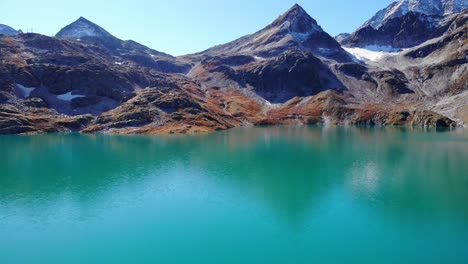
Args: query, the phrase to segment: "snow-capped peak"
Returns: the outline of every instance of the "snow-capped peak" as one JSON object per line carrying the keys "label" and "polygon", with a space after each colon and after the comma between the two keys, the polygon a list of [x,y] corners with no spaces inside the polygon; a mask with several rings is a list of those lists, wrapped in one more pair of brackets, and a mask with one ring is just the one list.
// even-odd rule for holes
{"label": "snow-capped peak", "polygon": [[20,30],[18,30],[18,31],[9,26],[4,24],[0,24],[0,34],[7,35],[17,35],[21,33],[23,32]]}
{"label": "snow-capped peak", "polygon": [[381,10],[361,27],[370,26],[377,29],[384,24],[386,20],[390,19],[404,16],[410,12],[421,13],[426,15],[430,15],[441,16],[460,12],[468,8],[468,0],[401,0],[391,4],[385,9]]}
{"label": "snow-capped peak", "polygon": [[113,36],[105,30],[99,26],[81,16],[79,19],[67,26],[61,29],[56,35],[56,37],[71,38],[79,38],[92,36],[93,37],[108,37]]}

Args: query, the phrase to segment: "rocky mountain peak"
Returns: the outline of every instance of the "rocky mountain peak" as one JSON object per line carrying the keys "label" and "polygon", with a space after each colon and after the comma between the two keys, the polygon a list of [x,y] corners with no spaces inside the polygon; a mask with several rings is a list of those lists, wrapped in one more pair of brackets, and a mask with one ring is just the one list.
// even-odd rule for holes
{"label": "rocky mountain peak", "polygon": [[323,30],[313,18],[299,5],[296,4],[264,28],[252,34],[240,38],[225,44],[216,46],[200,53],[193,55],[225,56],[230,55],[245,55],[260,58],[268,58],[275,57],[288,51],[295,49],[310,52],[318,56],[341,61],[346,61],[351,60],[348,55],[341,47],[337,41]]}
{"label": "rocky mountain peak", "polygon": [[81,16],[79,19],[67,26],[61,29],[56,35],[56,37],[70,38],[93,37],[111,37],[112,35],[101,27]]}
{"label": "rocky mountain peak", "polygon": [[322,32],[323,31],[317,23],[300,5],[296,4],[274,21],[270,26],[273,27],[280,27],[287,28],[290,32],[303,33],[308,33],[314,31]]}
{"label": "rocky mountain peak", "polygon": [[18,31],[9,26],[4,24],[0,24],[0,34],[5,35],[17,35],[21,33],[23,32],[20,30],[18,30]]}

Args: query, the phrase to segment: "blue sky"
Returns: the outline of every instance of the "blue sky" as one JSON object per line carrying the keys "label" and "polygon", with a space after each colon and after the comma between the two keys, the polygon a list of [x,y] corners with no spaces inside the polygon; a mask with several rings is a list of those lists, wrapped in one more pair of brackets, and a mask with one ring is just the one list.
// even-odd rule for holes
{"label": "blue sky", "polygon": [[124,39],[132,39],[154,49],[174,55],[181,55],[201,51],[210,47],[233,40],[241,36],[255,32],[270,23],[297,2],[332,36],[342,32],[352,32],[379,10],[390,4],[393,0],[320,0],[296,1],[282,0],[278,1],[266,0],[233,0],[229,1],[211,0],[116,0],[110,1],[88,0],[69,1],[47,0],[24,0],[6,1],[0,0],[0,7],[1,13],[0,22],[18,29],[32,28],[33,32],[48,35],[55,35],[61,28],[82,16],[98,24],[115,36]]}

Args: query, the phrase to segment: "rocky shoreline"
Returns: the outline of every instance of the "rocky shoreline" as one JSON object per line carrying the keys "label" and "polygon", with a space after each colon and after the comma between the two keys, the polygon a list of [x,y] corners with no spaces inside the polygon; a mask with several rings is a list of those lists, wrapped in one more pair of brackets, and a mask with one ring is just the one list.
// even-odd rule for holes
{"label": "rocky shoreline", "polygon": [[[215,108],[204,114],[199,114],[197,109],[191,106],[184,110],[171,113],[160,113],[156,110],[134,108],[139,101],[130,101],[128,105],[97,117],[90,115],[68,116],[61,115],[55,116],[48,109],[33,108],[29,109],[32,113],[26,115],[12,107],[0,106],[0,134],[32,134],[66,132],[125,134],[161,134],[184,133],[200,133],[246,126],[281,125],[310,125],[319,124],[339,126],[397,126],[420,127],[454,128],[462,126],[449,118],[434,112],[426,110],[420,111],[401,110],[384,108],[380,105],[347,105],[343,99],[343,95],[333,91],[327,91],[306,99],[297,97],[282,105],[266,111],[254,102],[248,102],[248,98],[238,99],[234,101],[228,102],[229,115]],[[201,109],[208,107],[202,104]],[[251,112],[246,111],[252,108]],[[155,121],[156,116],[159,120]]]}

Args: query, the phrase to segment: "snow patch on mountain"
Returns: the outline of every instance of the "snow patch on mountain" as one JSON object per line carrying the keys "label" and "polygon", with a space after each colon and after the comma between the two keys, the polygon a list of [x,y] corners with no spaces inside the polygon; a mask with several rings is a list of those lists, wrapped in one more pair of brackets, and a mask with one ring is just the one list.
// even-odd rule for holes
{"label": "snow patch on mountain", "polygon": [[367,46],[363,48],[351,48],[343,47],[343,49],[357,58],[357,60],[362,61],[378,61],[383,58],[387,56],[393,56],[398,54],[401,50],[386,46],[379,46],[373,45],[371,46]]}
{"label": "snow patch on mountain", "polygon": [[70,101],[76,98],[78,98],[87,97],[84,95],[73,95],[72,92],[70,92],[65,94],[59,95],[57,97],[58,99],[64,101]]}
{"label": "snow patch on mountain", "polygon": [[16,86],[17,88],[24,98],[28,98],[32,92],[37,88],[35,87],[26,87],[20,84],[16,84]]}

